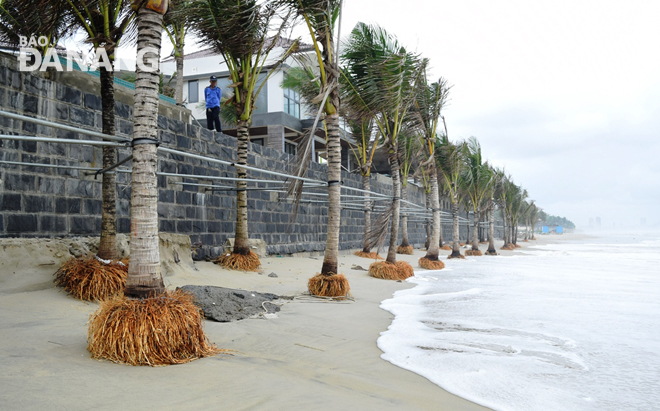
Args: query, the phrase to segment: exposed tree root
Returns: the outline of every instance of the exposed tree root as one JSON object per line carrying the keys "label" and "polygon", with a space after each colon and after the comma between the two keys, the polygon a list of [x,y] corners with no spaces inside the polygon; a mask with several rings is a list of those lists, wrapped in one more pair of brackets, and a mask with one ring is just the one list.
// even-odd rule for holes
{"label": "exposed tree root", "polygon": [[396,263],[396,267],[398,268],[400,275],[402,278],[400,279],[405,279],[414,276],[414,271],[412,266],[408,263],[404,261],[397,261]]}
{"label": "exposed tree root", "polygon": [[448,259],[465,259],[465,256],[461,254],[457,254],[459,255],[450,255],[449,254]]}
{"label": "exposed tree root", "polygon": [[214,262],[216,264],[228,269],[244,271],[256,271],[261,265],[259,258],[256,253],[250,251],[248,255],[233,253],[226,253],[218,257]]}
{"label": "exposed tree root", "polygon": [[511,243],[507,243],[509,244],[504,244],[501,248],[501,250],[508,250],[510,251],[515,249],[517,247]]}
{"label": "exposed tree root", "polygon": [[375,262],[370,265],[369,270],[369,275],[376,278],[391,280],[401,280],[405,279],[400,272],[400,271],[396,264],[385,261],[380,262]]}
{"label": "exposed tree root", "polygon": [[377,252],[373,252],[367,253],[361,250],[359,251],[357,251],[353,254],[359,257],[374,259],[383,259],[383,257],[379,256]]}
{"label": "exposed tree root", "polygon": [[497,251],[495,250],[487,250],[485,253],[485,255],[498,255]]}
{"label": "exposed tree root", "polygon": [[397,248],[396,253],[399,254],[412,255],[414,252],[413,246],[409,245],[407,246],[403,246],[399,245]]}
{"label": "exposed tree root", "polygon": [[466,250],[465,253],[466,256],[481,256],[483,255],[482,251],[478,250],[474,250],[470,249],[471,250]]}
{"label": "exposed tree root", "polygon": [[73,258],[64,263],[55,274],[55,279],[54,281],[57,286],[62,287],[73,297],[77,299],[89,301],[100,301],[122,292],[125,287],[128,269],[128,265],[117,261],[112,261],[106,264],[95,256],[85,256],[77,258]]}
{"label": "exposed tree root", "polygon": [[514,244],[514,247],[517,248],[524,248],[522,246],[518,244]]}
{"label": "exposed tree root", "polygon": [[446,244],[442,246],[441,245],[440,249],[443,250],[451,251],[452,249],[452,247]]}
{"label": "exposed tree root", "polygon": [[196,359],[230,351],[219,349],[209,342],[202,329],[203,316],[200,309],[194,304],[192,295],[180,290],[145,299],[131,299],[124,297],[116,297],[103,301],[97,311],[90,316],[88,335],[88,348],[93,358],[131,365],[146,365],[153,366],[185,363]]}
{"label": "exposed tree root", "polygon": [[348,280],[344,275],[340,274],[325,275],[323,274],[318,274],[308,280],[308,290],[311,294],[316,296],[331,297],[339,299],[344,299],[350,295],[350,286]]}
{"label": "exposed tree root", "polygon": [[425,257],[423,257],[419,259],[418,263],[420,267],[429,270],[439,270],[445,268],[445,263],[439,260],[431,260]]}

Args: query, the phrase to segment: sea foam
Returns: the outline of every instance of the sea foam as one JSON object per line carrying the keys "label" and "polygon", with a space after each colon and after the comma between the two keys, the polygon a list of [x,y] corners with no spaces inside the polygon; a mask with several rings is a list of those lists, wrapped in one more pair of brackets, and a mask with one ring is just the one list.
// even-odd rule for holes
{"label": "sea foam", "polygon": [[417,285],[413,288],[399,291],[390,299],[383,301],[381,307],[395,314],[393,322],[378,340],[383,359],[422,375],[450,392],[496,410],[526,411],[571,410],[644,410],[659,409],[660,354],[660,243],[657,236],[620,236],[595,238],[582,243],[563,241],[557,244],[529,247],[515,256],[477,257],[460,261],[448,260],[446,269],[438,271],[419,271],[409,281]]}

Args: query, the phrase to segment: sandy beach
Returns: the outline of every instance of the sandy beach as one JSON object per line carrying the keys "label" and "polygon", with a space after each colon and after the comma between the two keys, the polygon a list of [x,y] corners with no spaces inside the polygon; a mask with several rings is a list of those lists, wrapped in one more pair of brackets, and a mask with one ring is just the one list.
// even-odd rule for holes
{"label": "sandy beach", "polygon": [[[391,324],[392,314],[379,308],[380,302],[410,284],[373,279],[365,271],[353,269],[358,265],[366,269],[372,261],[347,254],[340,255],[341,270],[349,279],[355,301],[333,302],[315,300],[303,295],[308,278],[319,270],[323,257],[268,257],[262,259],[262,273],[230,272],[208,262],[194,263],[185,257],[177,267],[166,269],[165,282],[171,288],[186,285],[210,285],[273,293],[297,298],[283,303],[276,318],[255,318],[229,323],[205,322],[205,330],[210,340],[220,347],[236,351],[232,354],[198,360],[188,364],[155,368],[126,366],[91,359],[86,347],[86,321],[98,305],[72,299],[47,281],[64,253],[52,241],[46,249],[43,244],[12,253],[13,259],[3,255],[0,271],[0,362],[0,402],[6,410],[224,409],[229,410],[487,410],[449,393],[422,377],[382,360],[376,342],[379,336]],[[397,256],[417,267],[417,259],[425,253],[416,249],[413,256]],[[558,240],[557,235],[522,245]],[[458,266],[461,261],[449,260],[447,265]],[[525,251],[502,251],[503,255]]]}

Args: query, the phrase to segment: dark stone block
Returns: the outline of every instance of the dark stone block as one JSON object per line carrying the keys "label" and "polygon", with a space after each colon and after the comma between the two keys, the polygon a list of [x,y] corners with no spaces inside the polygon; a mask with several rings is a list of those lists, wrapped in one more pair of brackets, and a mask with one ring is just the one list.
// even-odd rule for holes
{"label": "dark stone block", "polygon": [[96,219],[88,217],[69,217],[70,221],[70,230],[71,234],[94,234],[96,231],[96,225],[95,221]]}
{"label": "dark stone block", "polygon": [[37,220],[37,215],[16,214],[14,215],[7,215],[7,233],[15,233],[34,232],[38,231]]}
{"label": "dark stone block", "polygon": [[169,144],[174,144],[176,141],[176,135],[173,133],[161,130],[159,132],[160,135],[159,138],[162,143]]}
{"label": "dark stone block", "polygon": [[72,106],[70,109],[70,121],[77,125],[81,125],[93,127],[95,124],[95,116],[93,111],[82,109],[78,107]]}
{"label": "dark stone block", "polygon": [[[22,149],[26,152],[33,153],[37,153],[38,143],[34,141],[22,141],[21,143]],[[30,127],[31,126],[35,126],[34,124],[24,122],[23,124],[24,126],[28,126],[29,129]],[[30,134],[34,134],[34,131],[23,130]]]}
{"label": "dark stone block", "polygon": [[207,224],[207,228],[208,232],[216,233],[221,231],[221,223],[217,221],[208,221]]}
{"label": "dark stone block", "polygon": [[39,143],[41,149],[40,154],[47,154],[60,156],[65,157],[66,155],[66,145],[62,143]]}
{"label": "dark stone block", "polygon": [[31,95],[24,94],[23,97],[23,107],[22,107],[24,112],[27,113],[37,114],[38,112],[39,98],[35,96]]}
{"label": "dark stone block", "polygon": [[117,123],[117,129],[120,134],[124,134],[127,135],[132,136],[133,132],[133,122],[119,119]]}
{"label": "dark stone block", "polygon": [[234,225],[236,224],[232,222],[223,222],[222,225],[222,232],[229,233],[231,233],[235,231]]}
{"label": "dark stone block", "polygon": [[174,202],[175,198],[174,191],[172,190],[159,190],[159,202],[172,203]]}
{"label": "dark stone block", "polygon": [[159,220],[159,231],[164,232],[168,232],[172,233],[176,232],[175,225],[173,221],[164,219]]}
{"label": "dark stone block", "polygon": [[183,134],[185,131],[185,127],[184,123],[178,120],[170,119],[168,119],[168,127],[169,129],[177,134]]}
{"label": "dark stone block", "polygon": [[178,135],[176,136],[177,144],[177,148],[190,149],[191,147],[191,139],[182,135]]}
{"label": "dark stone block", "polygon": [[36,180],[35,176],[31,175],[23,174],[14,174],[6,173],[4,178],[5,182],[5,190],[12,191],[34,191],[36,187]]}
{"label": "dark stone block", "polygon": [[21,194],[4,193],[6,194],[0,194],[0,210],[5,211],[17,211],[21,210]]}
{"label": "dark stone block", "polygon": [[62,216],[56,216],[48,215],[40,217],[40,231],[45,232],[66,233],[66,218]]}
{"label": "dark stone block", "polygon": [[87,200],[83,200],[83,213],[86,215],[101,215],[102,211],[102,202],[101,200],[89,199],[85,199]]}
{"label": "dark stone block", "polygon": [[177,171],[177,165],[176,163],[172,161],[160,160],[159,163],[160,167],[160,171],[166,173],[176,173]]}
{"label": "dark stone block", "polygon": [[179,233],[190,233],[192,230],[192,223],[191,221],[183,220],[179,220],[181,221],[177,221],[176,225],[178,234]]}
{"label": "dark stone block", "polygon": [[207,222],[203,221],[195,220],[197,221],[193,221],[192,228],[193,232],[199,233],[203,232],[207,232]]}
{"label": "dark stone block", "polygon": [[92,181],[78,180],[67,180],[67,192],[69,196],[84,197],[94,197],[94,185]]}
{"label": "dark stone block", "polygon": [[117,223],[117,231],[120,233],[130,233],[130,219],[128,218],[118,218]]}
{"label": "dark stone block", "polygon": [[168,128],[167,117],[164,116],[159,114],[158,116],[158,120],[157,124],[159,129],[166,129]]}
{"label": "dark stone block", "polygon": [[176,203],[179,204],[183,204],[188,205],[192,204],[192,198],[191,193],[182,191],[180,191],[176,193]]}
{"label": "dark stone block", "polygon": [[196,212],[195,207],[189,206],[190,207],[185,207],[186,217],[188,219],[194,219],[196,216]]}
{"label": "dark stone block", "polygon": [[84,93],[84,106],[89,109],[101,111],[102,109],[102,101],[101,96],[94,94],[88,93]]}
{"label": "dark stone block", "polygon": [[82,99],[82,95],[81,91],[61,84],[57,84],[56,89],[56,96],[57,100],[68,103],[77,105],[81,105]]}
{"label": "dark stone block", "polygon": [[52,197],[48,196],[40,196],[24,195],[25,212],[31,213],[46,212],[53,212],[53,202]]}
{"label": "dark stone block", "polygon": [[132,109],[129,105],[116,101],[115,102],[115,113],[116,117],[120,117],[126,119],[130,119],[132,116]]}
{"label": "dark stone block", "polygon": [[213,131],[205,128],[201,128],[200,131],[200,137],[202,140],[209,141],[209,142],[214,141],[214,135]]}

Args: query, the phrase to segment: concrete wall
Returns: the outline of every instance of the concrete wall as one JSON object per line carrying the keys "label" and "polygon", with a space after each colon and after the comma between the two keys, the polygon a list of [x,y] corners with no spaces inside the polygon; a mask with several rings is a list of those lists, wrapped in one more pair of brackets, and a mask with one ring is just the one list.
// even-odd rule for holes
{"label": "concrete wall", "polygon": [[[98,235],[100,231],[101,199],[101,181],[80,170],[1,165],[0,170],[0,237],[47,237],[77,235]],[[22,73],[12,68],[12,60],[0,55],[0,109],[99,131],[101,127],[100,101],[98,81],[88,81],[86,73],[71,73],[58,77],[59,83],[28,73]],[[206,188],[178,183],[213,183],[208,180],[158,176],[160,231],[189,235],[197,250],[197,259],[219,254],[227,239],[234,236],[236,214],[235,192],[209,192]],[[250,238],[262,238],[268,244],[267,253],[272,254],[323,251],[326,240],[327,206],[319,204],[301,204],[296,221],[291,223],[292,205],[276,202],[276,194],[264,191],[248,191]],[[161,114],[158,119],[159,137],[165,146],[228,160],[236,160],[236,139],[188,123],[187,110],[161,102]],[[0,141],[0,160],[101,168],[101,149],[82,145],[9,141]],[[162,155],[159,161],[160,172],[235,177],[234,168],[173,155]],[[0,117],[0,134],[33,135],[75,139],[91,139],[83,135]],[[342,249],[360,248],[363,240],[363,212],[359,210],[343,210],[340,243]],[[287,172],[293,157],[279,151],[251,144],[248,164],[282,172]],[[130,174],[117,173],[118,232],[129,233]],[[122,96],[116,104],[118,135],[131,136],[133,109],[124,89],[116,93]],[[426,241],[424,223],[409,224],[410,241],[418,246]],[[372,190],[391,195],[391,181],[382,175],[372,179]],[[308,173],[311,178],[327,181],[326,165],[312,163]],[[343,173],[344,185],[361,188],[361,176],[354,174]],[[413,185],[409,190],[409,201],[424,205],[424,193]],[[273,179],[268,174],[248,172],[250,177]],[[123,148],[118,150],[120,159],[130,155],[129,150]],[[450,225],[444,224],[445,234],[450,233]],[[83,89],[68,84],[85,84]]]}

